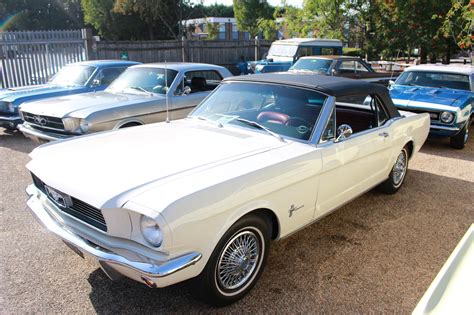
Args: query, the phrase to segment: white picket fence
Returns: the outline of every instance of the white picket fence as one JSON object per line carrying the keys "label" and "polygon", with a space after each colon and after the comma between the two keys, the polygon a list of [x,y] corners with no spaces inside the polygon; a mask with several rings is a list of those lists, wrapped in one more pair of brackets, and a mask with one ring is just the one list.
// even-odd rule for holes
{"label": "white picket fence", "polygon": [[86,34],[85,30],[58,30],[56,31],[26,31],[4,32],[0,33],[0,79],[2,88],[6,88],[45,83],[54,74],[62,67],[66,64],[86,60],[87,56]]}

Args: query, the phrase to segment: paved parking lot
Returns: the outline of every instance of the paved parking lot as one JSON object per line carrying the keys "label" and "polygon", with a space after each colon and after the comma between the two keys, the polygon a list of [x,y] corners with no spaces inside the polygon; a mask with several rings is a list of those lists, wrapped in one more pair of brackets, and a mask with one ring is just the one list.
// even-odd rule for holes
{"label": "paved parking lot", "polygon": [[[26,196],[23,189],[32,181],[24,166],[29,159],[27,155],[36,145],[17,133],[9,136],[0,129],[0,314],[21,312],[62,313],[79,312],[96,313],[139,312],[270,312],[274,313],[303,312],[345,313],[391,312],[406,313],[412,310],[462,236],[474,220],[474,141],[461,151],[452,150],[446,141],[430,140],[411,163],[404,187],[395,195],[389,196],[371,191],[318,222],[281,242],[273,243],[265,272],[256,287],[242,301],[223,309],[212,309],[190,297],[192,288],[188,282],[160,290],[149,289],[141,284],[129,281],[111,282],[92,260],[83,260],[42,228],[25,209]],[[70,180],[64,173],[64,180]]]}

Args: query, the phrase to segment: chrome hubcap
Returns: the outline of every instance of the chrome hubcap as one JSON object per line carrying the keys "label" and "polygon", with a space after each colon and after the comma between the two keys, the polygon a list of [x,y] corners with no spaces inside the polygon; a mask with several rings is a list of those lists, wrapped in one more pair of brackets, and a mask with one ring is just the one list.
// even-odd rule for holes
{"label": "chrome hubcap", "polygon": [[469,122],[466,128],[466,131],[464,137],[464,143],[468,143],[467,142],[469,138],[469,127],[470,123]]}
{"label": "chrome hubcap", "polygon": [[229,242],[223,251],[218,262],[217,271],[217,278],[221,287],[227,290],[232,290],[240,287],[250,278],[256,269],[260,255],[261,247],[257,237],[252,231],[243,231],[234,236]]}
{"label": "chrome hubcap", "polygon": [[402,181],[405,175],[407,166],[407,158],[405,150],[403,150],[399,155],[393,168],[393,181],[396,187],[397,186],[398,186]]}

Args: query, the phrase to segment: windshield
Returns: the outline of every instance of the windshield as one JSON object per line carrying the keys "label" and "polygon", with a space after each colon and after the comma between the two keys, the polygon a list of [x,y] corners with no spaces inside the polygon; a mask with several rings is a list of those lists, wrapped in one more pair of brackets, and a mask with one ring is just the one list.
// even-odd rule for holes
{"label": "windshield", "polygon": [[129,68],[123,73],[109,86],[108,90],[125,93],[151,93],[166,94],[166,87],[170,87],[178,72],[167,68],[167,85],[165,82],[165,69],[159,68],[135,67],[137,68]]}
{"label": "windshield", "polygon": [[329,73],[329,69],[332,63],[332,60],[324,59],[300,59],[289,69],[292,70],[306,70],[328,74]]}
{"label": "windshield", "polygon": [[297,45],[284,45],[272,44],[268,52],[268,56],[277,56],[292,57],[296,54],[298,47]]}
{"label": "windshield", "polygon": [[[258,124],[279,135],[304,140],[309,140],[326,97],[319,93],[309,90],[279,85],[229,82],[222,84],[219,88],[199,105],[192,113],[190,117],[205,119],[212,121],[218,124],[232,124],[255,130],[261,129],[254,126]],[[252,125],[249,121],[256,123]]]}
{"label": "windshield", "polygon": [[407,71],[402,73],[396,81],[396,84],[401,85],[407,85],[416,86],[449,88],[453,89],[466,90],[470,91],[469,76],[467,75],[451,73],[436,72],[418,71]]}
{"label": "windshield", "polygon": [[92,66],[78,65],[69,65],[62,68],[50,81],[50,83],[59,85],[64,86],[78,86],[85,85],[92,75],[96,69],[96,68]]}

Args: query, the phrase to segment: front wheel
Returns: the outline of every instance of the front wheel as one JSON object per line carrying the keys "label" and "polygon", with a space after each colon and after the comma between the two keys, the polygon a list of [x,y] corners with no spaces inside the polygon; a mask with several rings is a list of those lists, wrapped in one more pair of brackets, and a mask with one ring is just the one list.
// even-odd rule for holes
{"label": "front wheel", "polygon": [[397,157],[396,161],[391,171],[387,180],[386,180],[379,186],[381,191],[388,194],[392,194],[396,193],[403,183],[408,169],[408,150],[406,145],[401,151]]}
{"label": "front wheel", "polygon": [[270,241],[270,231],[268,223],[263,218],[253,215],[248,215],[239,220],[229,229],[218,243],[202,273],[195,280],[196,290],[195,292],[199,298],[212,305],[217,306],[224,306],[232,303],[242,298],[255,284],[259,278],[264,268],[268,254]]}
{"label": "front wheel", "polygon": [[468,121],[461,131],[456,135],[450,138],[450,146],[456,149],[463,149],[467,143],[467,142],[469,138],[469,133],[470,121]]}

